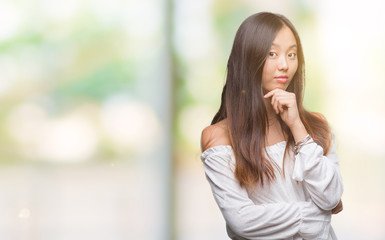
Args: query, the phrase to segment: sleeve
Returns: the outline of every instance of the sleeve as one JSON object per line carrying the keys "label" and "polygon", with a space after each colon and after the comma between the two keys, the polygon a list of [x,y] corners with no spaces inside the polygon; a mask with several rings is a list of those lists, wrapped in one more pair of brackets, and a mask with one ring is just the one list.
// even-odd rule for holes
{"label": "sleeve", "polygon": [[330,225],[330,211],[324,211],[311,202],[278,203],[257,205],[250,199],[246,190],[241,188],[232,171],[229,164],[231,154],[211,154],[204,159],[204,168],[207,179],[210,185],[215,199],[220,209],[228,227],[235,234],[244,238],[252,240],[263,239],[284,239],[289,238],[298,233],[307,238],[327,239]]}
{"label": "sleeve", "polygon": [[333,209],[340,201],[343,191],[343,187],[342,180],[339,168],[339,159],[336,153],[336,148],[334,144],[334,136],[333,138],[332,144],[328,155],[324,156],[322,147],[320,146],[312,139],[302,147],[296,156],[293,174],[293,179],[303,182],[306,189],[309,193],[314,203],[322,209],[329,210]]}

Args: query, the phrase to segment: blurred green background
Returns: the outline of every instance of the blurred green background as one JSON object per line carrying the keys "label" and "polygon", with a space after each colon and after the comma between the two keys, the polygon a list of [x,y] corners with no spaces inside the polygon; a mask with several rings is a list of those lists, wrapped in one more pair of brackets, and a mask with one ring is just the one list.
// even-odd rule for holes
{"label": "blurred green background", "polygon": [[323,113],[329,121],[335,134],[345,188],[343,197],[344,211],[334,216],[332,223],[340,240],[385,239],[385,174],[385,96],[383,92],[385,85],[385,29],[380,27],[385,23],[382,2],[378,0],[358,1],[344,1],[276,0],[271,1],[187,0],[1,0],[0,5],[0,210],[0,239],[56,240],[63,239],[179,239],[183,240],[226,239],[225,224],[212,196],[200,162],[200,132],[210,122],[219,107],[221,90],[225,80],[226,65],[236,31],[243,20],[254,12],[269,11],[284,14],[294,23],[301,37],[305,53],[306,73],[305,107],[309,110]]}

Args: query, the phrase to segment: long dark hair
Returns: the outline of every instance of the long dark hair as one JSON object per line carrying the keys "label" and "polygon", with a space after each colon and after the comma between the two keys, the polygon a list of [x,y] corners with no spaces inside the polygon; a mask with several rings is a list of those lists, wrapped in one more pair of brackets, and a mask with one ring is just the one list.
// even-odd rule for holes
{"label": "long dark hair", "polygon": [[[299,36],[291,22],[285,16],[266,12],[262,12],[250,16],[240,26],[236,34],[227,66],[227,73],[226,82],[222,93],[220,110],[214,116],[211,125],[227,118],[227,125],[231,143],[236,159],[235,175],[242,187],[249,187],[266,182],[270,182],[275,179],[274,163],[264,156],[266,144],[265,139],[268,127],[268,119],[262,84],[262,70],[274,39],[279,30],[284,26],[289,27],[295,36],[297,47],[298,68],[286,91],[295,92],[300,117],[307,131],[324,149],[324,155],[328,152],[330,145],[330,130],[327,122],[322,118],[305,110],[302,103],[304,83],[304,55]],[[294,138],[288,126],[279,118],[280,125],[287,141],[285,152],[286,155],[295,142]]]}

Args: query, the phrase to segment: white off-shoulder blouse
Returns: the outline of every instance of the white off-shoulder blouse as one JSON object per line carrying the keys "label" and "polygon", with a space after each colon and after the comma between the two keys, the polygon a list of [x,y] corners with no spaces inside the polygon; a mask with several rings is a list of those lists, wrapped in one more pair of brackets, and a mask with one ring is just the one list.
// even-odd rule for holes
{"label": "white off-shoulder blouse", "polygon": [[[338,163],[339,159],[333,142],[327,156],[323,156],[323,148],[311,139],[300,150],[296,156],[292,151],[284,164],[285,176],[277,171],[275,180],[271,183],[265,184],[263,187],[259,186],[249,193],[241,187],[234,175],[235,163],[235,157],[231,146],[227,145],[212,147],[203,152],[201,156],[207,180],[211,186],[212,192],[226,222],[227,235],[232,239],[254,239],[270,239],[274,240],[283,239],[322,239],[333,240],[337,238],[330,224],[331,218],[331,210],[339,203],[343,190],[343,186]],[[267,154],[282,170],[286,140],[265,148]]]}

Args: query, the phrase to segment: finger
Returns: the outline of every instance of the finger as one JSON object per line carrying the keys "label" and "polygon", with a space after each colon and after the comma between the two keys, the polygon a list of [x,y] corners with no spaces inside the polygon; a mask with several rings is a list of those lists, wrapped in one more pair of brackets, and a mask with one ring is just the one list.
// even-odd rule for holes
{"label": "finger", "polygon": [[285,108],[286,106],[286,98],[284,95],[282,96],[277,97],[277,103],[278,103],[277,105],[281,114],[282,113],[287,109]]}
{"label": "finger", "polygon": [[274,94],[271,98],[271,104],[273,108],[273,110],[274,110],[277,115],[278,113],[277,112],[277,108],[275,107],[276,105],[276,100],[277,96]]}
{"label": "finger", "polygon": [[280,103],[279,108],[280,106],[280,112],[282,113],[288,109],[289,108],[285,105],[287,104]]}
{"label": "finger", "polygon": [[278,114],[279,112],[278,107],[277,109],[277,104],[276,100],[273,104],[272,102],[272,106],[275,113]]}
{"label": "finger", "polygon": [[276,102],[284,96],[284,93],[277,91],[273,94],[272,99],[272,105],[276,104]]}
{"label": "finger", "polygon": [[266,94],[265,93],[264,98],[268,98],[272,96],[278,92],[280,91],[284,91],[280,89],[274,89],[272,90]]}
{"label": "finger", "polygon": [[339,211],[340,213],[343,209],[343,205],[342,201],[340,201],[340,206]]}
{"label": "finger", "polygon": [[275,110],[276,108],[276,113],[279,114],[280,112],[281,105],[280,101],[280,97],[276,96],[278,97],[275,97],[274,105],[273,106]]}
{"label": "finger", "polygon": [[274,95],[274,90],[271,91],[264,95],[264,98],[268,98]]}
{"label": "finger", "polygon": [[275,96],[275,99],[274,104],[275,106],[279,111],[282,107],[284,102],[283,101],[284,97],[280,95],[279,96]]}
{"label": "finger", "polygon": [[[282,113],[288,106],[285,105],[289,105],[291,97],[289,93],[283,90],[279,89],[275,89],[270,92],[272,94],[271,97],[271,104],[276,114]],[[271,96],[267,94],[266,97]]]}
{"label": "finger", "polygon": [[292,106],[293,104],[293,99],[290,98],[290,96],[280,96],[279,98],[278,96],[276,101],[280,102],[279,103],[279,107],[280,105],[285,111],[285,108],[288,108]]}
{"label": "finger", "polygon": [[339,203],[332,211],[333,214],[336,214],[342,211],[343,209],[343,204],[341,199]]}
{"label": "finger", "polygon": [[340,209],[339,208],[335,208],[332,210],[332,214],[336,214],[340,212]]}
{"label": "finger", "polygon": [[287,95],[283,94],[279,96],[278,95],[276,102],[277,100],[278,105],[277,105],[279,109],[280,113],[282,113],[289,108],[290,104],[290,99]]}
{"label": "finger", "polygon": [[332,212],[336,213],[341,211],[341,209],[342,211],[341,206],[339,206],[335,207],[332,211]]}
{"label": "finger", "polygon": [[271,104],[276,114],[277,114],[277,110],[276,106],[277,100],[277,96],[274,94],[271,99]]}

